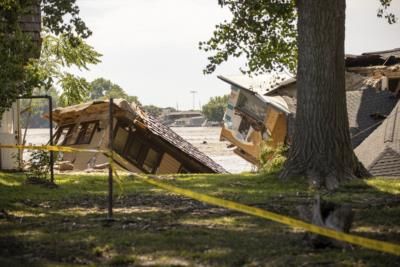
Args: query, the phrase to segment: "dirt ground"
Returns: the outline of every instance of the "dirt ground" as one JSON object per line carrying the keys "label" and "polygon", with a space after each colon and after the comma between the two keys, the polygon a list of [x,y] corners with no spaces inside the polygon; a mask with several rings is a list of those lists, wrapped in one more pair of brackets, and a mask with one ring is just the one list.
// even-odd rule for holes
{"label": "dirt ground", "polygon": [[[100,175],[56,175],[58,188],[52,189],[24,183],[25,176],[18,174],[0,174],[0,266],[178,266],[398,266],[400,258],[392,255],[352,246],[342,248],[314,249],[304,242],[304,231],[262,219],[219,208],[163,191],[127,177],[115,185],[114,221],[106,221],[107,193],[107,177]],[[179,176],[164,181],[177,186],[273,211],[294,217],[298,216],[295,207],[299,204],[311,204],[314,192],[300,182],[281,183],[272,176],[248,175],[209,175]],[[352,202],[356,215],[352,230],[354,234],[400,244],[400,197],[400,183],[395,180],[374,179],[368,182],[353,182],[334,193],[322,192],[325,197],[337,202]]]}

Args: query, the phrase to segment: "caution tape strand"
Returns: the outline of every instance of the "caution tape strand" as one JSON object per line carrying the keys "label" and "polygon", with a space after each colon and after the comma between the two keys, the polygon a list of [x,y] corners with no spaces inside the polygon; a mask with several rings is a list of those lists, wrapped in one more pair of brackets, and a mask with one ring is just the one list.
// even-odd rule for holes
{"label": "caution tape strand", "polygon": [[[327,228],[315,225],[296,219],[258,208],[249,206],[235,202],[214,197],[174,186],[149,177],[131,173],[133,176],[140,179],[140,180],[168,191],[188,197],[199,201],[248,214],[273,221],[293,227],[297,227],[302,228],[310,232],[338,240],[361,246],[367,248],[400,256],[400,245],[394,244],[388,242],[375,240],[340,232]],[[125,160],[117,154],[108,150],[76,148],[64,146],[52,146],[48,145],[40,146],[12,145],[2,145],[1,143],[0,148],[13,149],[21,149],[42,150],[68,152],[82,152],[103,153],[108,156],[114,173],[118,175],[115,167],[114,158],[115,157],[119,160]]]}
{"label": "caution tape strand", "polygon": [[108,150],[95,149],[77,148],[65,146],[44,145],[8,145],[0,144],[0,148],[9,149],[18,149],[39,150],[51,151],[64,152],[81,152],[100,153],[108,153]]}
{"label": "caution tape strand", "polygon": [[302,228],[310,232],[338,240],[361,246],[367,248],[392,254],[400,256],[400,245],[394,244],[388,242],[375,240],[336,231],[328,228],[322,227],[289,217],[265,210],[231,201],[222,199],[180,188],[162,182],[147,176],[142,176],[137,174],[133,174],[134,176],[142,181],[174,193],[179,194],[203,202],[236,211],[270,220],[293,227],[297,227]]}

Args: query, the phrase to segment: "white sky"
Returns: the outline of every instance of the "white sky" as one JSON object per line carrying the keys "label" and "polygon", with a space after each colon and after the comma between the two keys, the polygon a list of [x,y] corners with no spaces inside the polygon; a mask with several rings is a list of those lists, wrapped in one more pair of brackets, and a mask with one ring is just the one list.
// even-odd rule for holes
{"label": "white sky", "polygon": [[[103,54],[102,63],[91,67],[90,71],[82,74],[90,81],[99,77],[104,77],[119,85],[132,95],[136,95],[143,104],[152,104],[163,107],[170,106],[174,107],[178,106],[180,110],[191,109],[193,105],[191,90],[197,91],[195,97],[196,109],[201,105],[206,103],[211,96],[221,95],[229,93],[229,87],[216,76],[220,74],[228,75],[240,74],[239,67],[244,65],[244,60],[232,60],[219,67],[213,75],[203,75],[202,71],[207,64],[207,54],[198,49],[198,42],[208,40],[212,33],[215,25],[230,17],[229,10],[220,8],[216,0],[76,0],[81,10],[81,16],[93,32],[93,36],[88,41],[95,49]],[[355,54],[370,51],[389,49],[400,47],[400,23],[389,25],[384,20],[376,18],[376,12],[379,6],[379,0],[347,0],[346,42],[346,52]],[[400,0],[393,0],[393,10],[400,15]]]}

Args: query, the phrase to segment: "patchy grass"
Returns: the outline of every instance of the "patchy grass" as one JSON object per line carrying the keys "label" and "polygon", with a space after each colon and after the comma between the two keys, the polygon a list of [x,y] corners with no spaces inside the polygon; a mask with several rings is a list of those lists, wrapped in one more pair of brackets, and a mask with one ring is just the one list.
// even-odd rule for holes
{"label": "patchy grass", "polygon": [[[115,184],[114,222],[105,222],[106,214],[107,177],[100,175],[56,175],[56,181],[59,187],[54,189],[24,183],[24,174],[0,173],[0,266],[175,266],[337,266],[398,266],[400,259],[394,256],[357,247],[344,250],[336,248],[319,250],[306,246],[302,240],[304,233],[301,229],[293,229],[270,221],[207,205],[163,191],[121,174],[120,186]],[[308,188],[303,180],[281,182],[272,175],[206,175],[179,175],[165,177],[165,182],[206,194],[260,207],[287,215],[297,217],[295,205],[311,203],[316,192]],[[319,192],[324,197],[339,203],[352,203],[356,211],[353,232],[359,235],[400,244],[400,181],[378,178],[362,181],[352,181],[333,193]]]}

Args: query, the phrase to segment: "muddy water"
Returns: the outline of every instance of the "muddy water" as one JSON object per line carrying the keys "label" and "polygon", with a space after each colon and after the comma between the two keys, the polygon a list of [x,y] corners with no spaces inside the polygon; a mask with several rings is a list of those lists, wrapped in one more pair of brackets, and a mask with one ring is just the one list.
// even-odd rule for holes
{"label": "muddy water", "polygon": [[232,173],[239,173],[245,171],[251,171],[252,165],[240,157],[233,153],[232,149],[227,148],[228,143],[219,141],[219,139],[221,128],[217,127],[172,127],[173,130],[195,146],[201,151],[210,157],[222,166],[228,171]]}
{"label": "muddy water", "polygon": [[[180,135],[218,163],[228,171],[232,173],[239,173],[245,171],[251,171],[252,165],[238,156],[234,154],[232,150],[227,148],[228,143],[219,141],[220,129],[219,127],[173,127],[172,129]],[[29,129],[27,136],[27,143],[31,143],[37,145],[46,143],[49,138],[49,129]]]}

